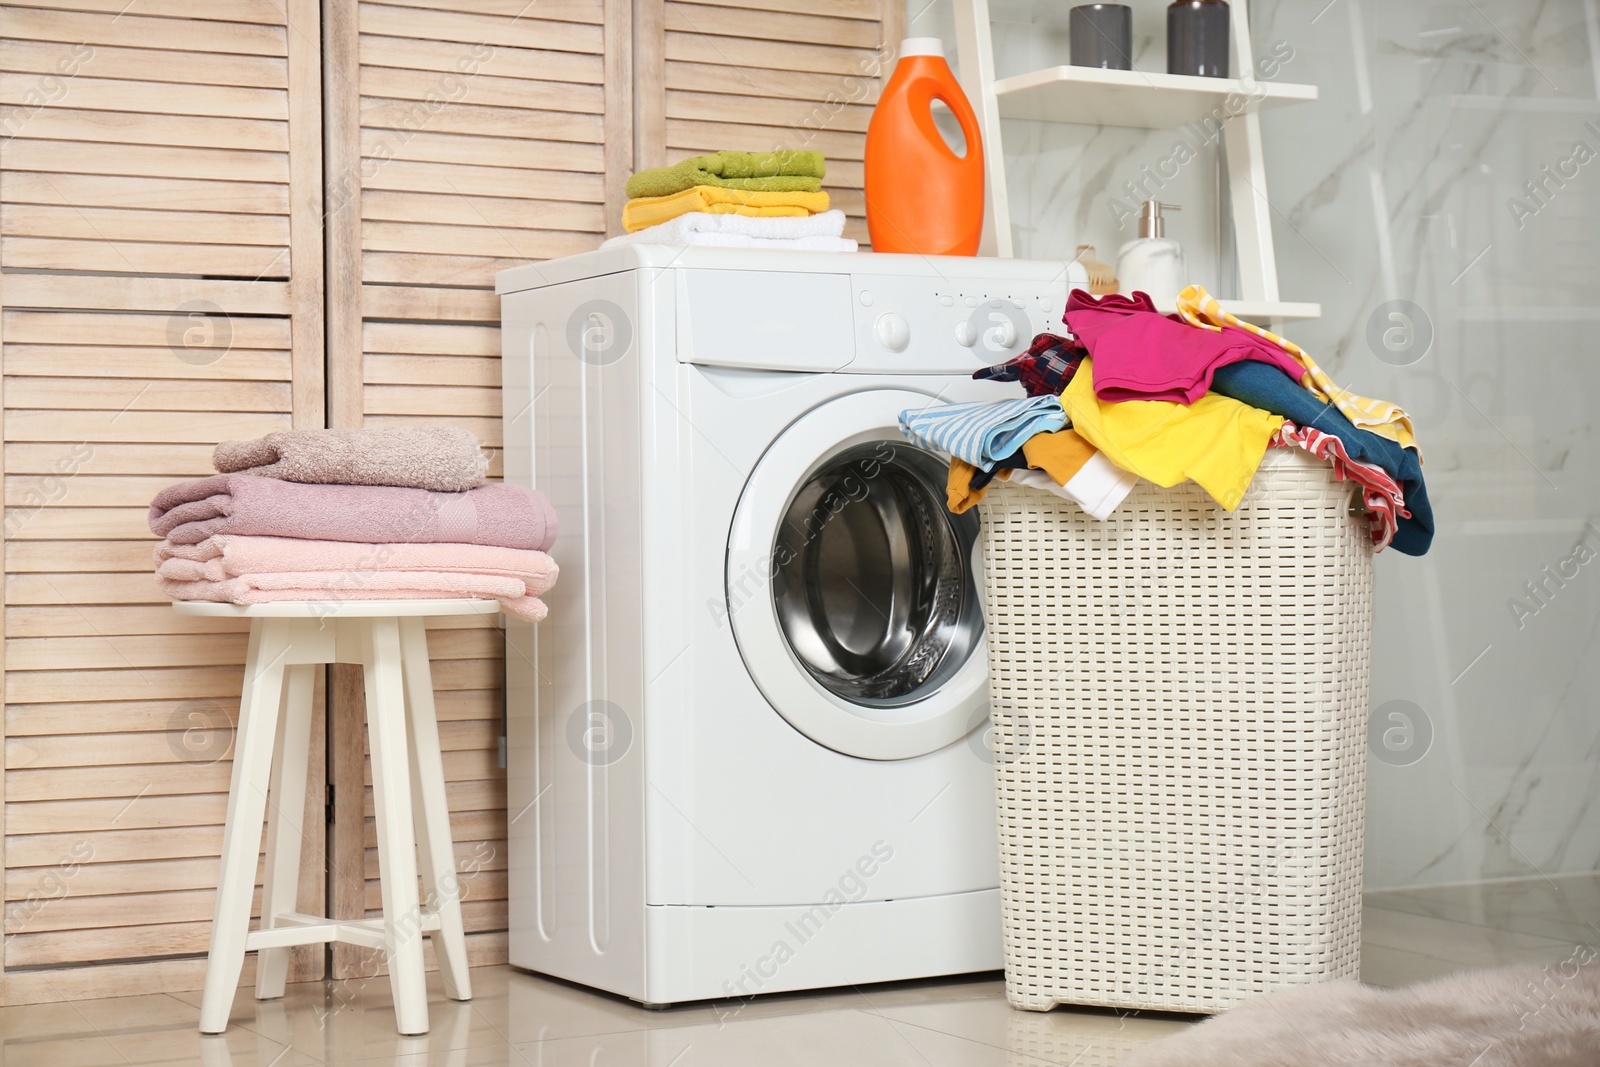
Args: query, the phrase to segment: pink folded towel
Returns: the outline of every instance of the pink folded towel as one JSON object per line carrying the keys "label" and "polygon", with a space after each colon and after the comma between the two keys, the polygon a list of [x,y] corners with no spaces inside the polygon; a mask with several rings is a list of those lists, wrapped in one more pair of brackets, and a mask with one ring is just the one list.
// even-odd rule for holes
{"label": "pink folded towel", "polygon": [[173,599],[221,602],[245,605],[281,601],[316,601],[451,599],[496,599],[507,614],[536,623],[547,615],[547,607],[538,597],[525,593],[525,584],[517,579],[457,572],[444,574],[420,571],[396,572],[374,571],[355,576],[335,571],[314,571],[246,575],[217,581],[182,581],[156,574],[156,581],[161,590]]}
{"label": "pink folded towel", "polygon": [[220,533],[376,544],[453,542],[545,551],[555,542],[557,519],[543,494],[514,485],[493,484],[459,493],[437,493],[411,488],[298,483],[244,474],[223,474],[171,486],[161,491],[150,506],[150,530],[176,544],[194,544]]}
{"label": "pink folded towel", "polygon": [[450,493],[484,486],[488,459],[472,432],[459,427],[401,426],[353,430],[297,430],[274,432],[256,440],[220,442],[213,453],[214,468],[223,473],[245,473],[303,483],[409,487]]}
{"label": "pink folded towel", "polygon": [[288,572],[333,572],[347,577],[352,585],[371,572],[406,574],[415,572],[460,573],[519,579],[530,596],[544,593],[553,585],[559,572],[555,562],[542,551],[453,543],[405,544],[369,544],[259,536],[215,535],[195,544],[158,543],[154,555],[158,575],[180,581],[221,581],[233,578]]}

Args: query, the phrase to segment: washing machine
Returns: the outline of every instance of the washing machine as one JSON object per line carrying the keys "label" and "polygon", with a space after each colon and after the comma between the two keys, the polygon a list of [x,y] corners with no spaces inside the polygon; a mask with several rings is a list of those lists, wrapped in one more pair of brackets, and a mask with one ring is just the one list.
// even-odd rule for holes
{"label": "washing machine", "polygon": [[910,444],[896,429],[900,411],[941,402],[1014,398],[1018,387],[971,380],[973,370],[1020,353],[1036,332],[1057,327],[1068,289],[1068,265],[1036,261],[629,245],[501,271],[505,478],[546,492],[559,515],[559,577],[542,624],[506,624],[510,963],[653,1005],[997,969],[1003,967],[983,617],[975,575],[979,516],[945,510],[946,458]]}

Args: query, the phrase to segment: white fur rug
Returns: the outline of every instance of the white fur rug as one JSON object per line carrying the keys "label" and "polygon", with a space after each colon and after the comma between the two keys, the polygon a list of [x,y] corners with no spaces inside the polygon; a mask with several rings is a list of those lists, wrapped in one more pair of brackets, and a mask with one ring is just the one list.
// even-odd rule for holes
{"label": "white fur rug", "polygon": [[1600,963],[1595,949],[1581,945],[1565,960],[1543,966],[1522,966],[1466,971],[1400,989],[1384,990],[1347,981],[1290,989],[1251,1000],[1228,1012],[1136,1050],[1119,1067],[1597,1067],[1600,1063]]}

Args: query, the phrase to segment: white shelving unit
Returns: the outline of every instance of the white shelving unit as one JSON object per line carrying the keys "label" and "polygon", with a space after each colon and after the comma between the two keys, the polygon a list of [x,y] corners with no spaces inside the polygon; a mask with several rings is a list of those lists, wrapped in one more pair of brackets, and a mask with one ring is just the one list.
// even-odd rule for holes
{"label": "white shelving unit", "polygon": [[[1288,302],[1280,298],[1259,120],[1261,109],[1318,99],[1317,86],[1259,80],[1217,79],[1149,71],[1125,71],[1063,65],[996,80],[988,0],[955,0],[957,51],[963,86],[976,112],[984,145],[988,199],[982,255],[1013,256],[1005,166],[1000,120],[1006,118],[1153,129],[1175,129],[1187,123],[1221,119],[1241,286],[1239,299],[1221,301],[1223,307],[1244,319],[1271,320],[1317,318],[1322,313],[1318,303]],[[1235,73],[1255,71],[1248,20],[1247,0],[1231,0],[1232,65]]]}

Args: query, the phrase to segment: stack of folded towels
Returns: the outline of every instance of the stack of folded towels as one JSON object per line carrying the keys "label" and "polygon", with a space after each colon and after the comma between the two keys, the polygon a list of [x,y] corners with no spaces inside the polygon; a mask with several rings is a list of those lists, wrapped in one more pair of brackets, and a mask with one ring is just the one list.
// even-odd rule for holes
{"label": "stack of folded towels", "polygon": [[156,583],[171,598],[246,604],[293,601],[478,598],[499,600],[506,614],[536,622],[548,611],[539,596],[554,585],[558,568],[546,554],[557,534],[556,518],[543,494],[516,486],[484,483],[488,461],[473,434],[456,427],[397,427],[360,430],[284,431],[251,441],[222,442],[213,453],[217,476],[172,485],[157,495],[149,512],[149,528],[163,539],[155,550]]}
{"label": "stack of folded towels", "polygon": [[829,209],[829,195],[820,189],[826,165],[821,152],[784,150],[762,153],[724,151],[693,157],[675,165],[638,172],[628,180],[622,221],[627,234],[606,241],[602,248],[622,243],[642,243],[856,252],[857,242],[843,237],[844,212]]}

